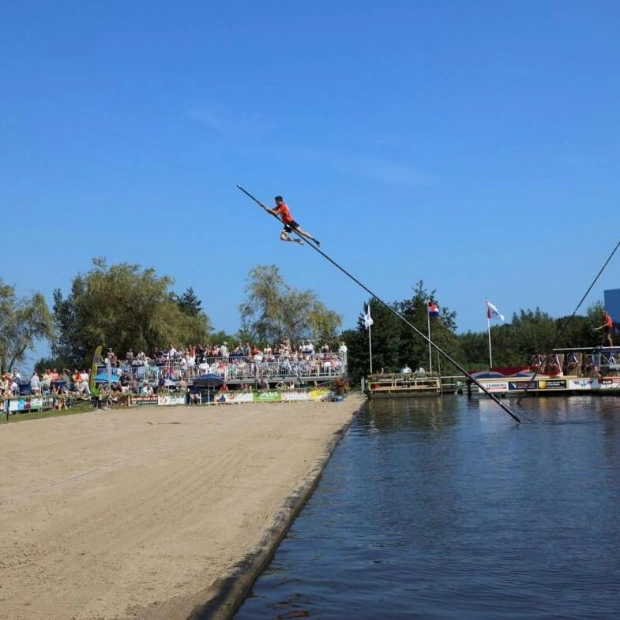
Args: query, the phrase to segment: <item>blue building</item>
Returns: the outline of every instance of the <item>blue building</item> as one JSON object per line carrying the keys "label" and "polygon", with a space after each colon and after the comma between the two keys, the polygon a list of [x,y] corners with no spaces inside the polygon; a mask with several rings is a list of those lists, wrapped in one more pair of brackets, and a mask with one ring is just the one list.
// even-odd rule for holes
{"label": "blue building", "polygon": [[614,289],[610,290],[604,290],[604,303],[606,311],[610,314],[615,324],[620,325],[620,289]]}

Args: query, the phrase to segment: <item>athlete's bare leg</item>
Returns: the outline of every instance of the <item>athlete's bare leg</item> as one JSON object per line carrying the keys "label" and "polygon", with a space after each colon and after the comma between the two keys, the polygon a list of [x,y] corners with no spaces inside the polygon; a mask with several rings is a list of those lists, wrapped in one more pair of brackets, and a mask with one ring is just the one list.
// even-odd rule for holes
{"label": "athlete's bare leg", "polygon": [[320,242],[313,236],[308,232],[304,230],[300,227],[298,227],[294,230],[301,235],[309,239],[314,241],[316,244],[320,246]]}
{"label": "athlete's bare leg", "polygon": [[302,244],[304,242],[300,239],[295,238],[291,238],[286,232],[287,231],[282,231],[280,237],[281,241],[296,242]]}

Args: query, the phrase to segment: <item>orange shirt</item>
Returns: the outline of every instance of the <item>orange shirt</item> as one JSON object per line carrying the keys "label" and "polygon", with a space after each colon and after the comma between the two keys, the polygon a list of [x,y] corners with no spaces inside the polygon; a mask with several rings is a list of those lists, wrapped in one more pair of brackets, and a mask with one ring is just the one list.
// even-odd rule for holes
{"label": "orange shirt", "polygon": [[605,313],[605,327],[613,328],[613,321],[611,316],[607,313]]}
{"label": "orange shirt", "polygon": [[280,213],[282,218],[283,223],[287,224],[293,220],[292,216],[288,207],[286,203],[282,201],[275,209],[275,211]]}

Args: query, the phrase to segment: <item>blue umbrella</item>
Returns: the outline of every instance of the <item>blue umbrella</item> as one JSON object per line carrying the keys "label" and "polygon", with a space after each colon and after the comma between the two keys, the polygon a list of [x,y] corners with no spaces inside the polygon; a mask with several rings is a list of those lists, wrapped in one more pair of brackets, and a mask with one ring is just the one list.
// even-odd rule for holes
{"label": "blue umbrella", "polygon": [[117,383],[120,379],[118,375],[109,375],[106,373],[99,373],[94,378],[95,382],[102,383]]}
{"label": "blue umbrella", "polygon": [[220,376],[215,374],[206,374],[195,377],[193,380],[193,386],[208,388],[213,387],[220,387],[224,383],[224,379]]}

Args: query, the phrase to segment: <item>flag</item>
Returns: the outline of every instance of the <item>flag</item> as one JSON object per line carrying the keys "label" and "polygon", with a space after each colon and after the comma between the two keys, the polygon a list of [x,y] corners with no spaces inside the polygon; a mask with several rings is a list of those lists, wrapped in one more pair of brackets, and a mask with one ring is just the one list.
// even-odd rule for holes
{"label": "flag", "polygon": [[364,325],[368,330],[370,327],[374,322],[371,316],[370,309],[370,304],[367,304],[367,310],[365,314],[364,315],[363,322],[364,320]]}
{"label": "flag", "polygon": [[428,307],[428,312],[429,316],[435,317],[439,317],[440,315],[439,309],[436,303],[431,301],[429,301],[427,305]]}
{"label": "flag", "polygon": [[502,321],[504,321],[504,315],[500,314],[498,310],[494,304],[487,300],[486,302],[487,306],[487,318],[490,319],[497,318],[501,320]]}

